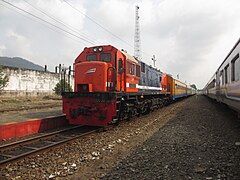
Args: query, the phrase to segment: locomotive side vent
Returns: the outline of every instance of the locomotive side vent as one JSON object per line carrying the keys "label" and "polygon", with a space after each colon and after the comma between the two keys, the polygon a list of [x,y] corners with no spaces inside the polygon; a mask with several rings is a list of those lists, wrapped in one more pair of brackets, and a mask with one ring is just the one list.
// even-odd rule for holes
{"label": "locomotive side vent", "polygon": [[92,84],[78,84],[77,87],[77,91],[80,92],[93,92],[92,89]]}

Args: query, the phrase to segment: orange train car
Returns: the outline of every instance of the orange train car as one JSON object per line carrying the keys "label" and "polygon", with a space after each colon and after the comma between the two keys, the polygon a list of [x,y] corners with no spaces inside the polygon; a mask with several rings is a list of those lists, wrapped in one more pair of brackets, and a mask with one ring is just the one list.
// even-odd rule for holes
{"label": "orange train car", "polygon": [[196,90],[189,86],[185,83],[184,83],[177,79],[174,79],[171,75],[165,74],[162,77],[162,82],[163,92],[167,92],[170,93],[171,97],[172,100],[176,100],[180,98],[183,98],[188,96],[193,95],[196,93]]}

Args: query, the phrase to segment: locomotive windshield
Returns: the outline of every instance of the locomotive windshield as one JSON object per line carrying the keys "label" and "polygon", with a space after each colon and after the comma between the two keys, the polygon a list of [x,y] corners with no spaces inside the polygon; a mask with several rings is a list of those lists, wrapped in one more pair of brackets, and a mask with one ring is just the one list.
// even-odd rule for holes
{"label": "locomotive windshield", "polygon": [[100,61],[109,62],[111,61],[111,54],[109,53],[101,53],[100,56]]}
{"label": "locomotive windshield", "polygon": [[109,53],[101,53],[100,56],[100,61],[98,57],[97,59],[97,54],[90,54],[86,56],[87,61],[97,61],[110,62],[111,60],[111,54]]}
{"label": "locomotive windshield", "polygon": [[96,61],[97,59],[97,58],[96,54],[89,54],[91,55],[87,55],[87,61]]}

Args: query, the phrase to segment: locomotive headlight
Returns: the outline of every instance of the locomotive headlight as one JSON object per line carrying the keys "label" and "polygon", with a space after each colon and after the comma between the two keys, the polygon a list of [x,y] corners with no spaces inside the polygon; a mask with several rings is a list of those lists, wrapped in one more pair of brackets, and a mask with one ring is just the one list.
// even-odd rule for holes
{"label": "locomotive headlight", "polygon": [[93,50],[95,52],[97,52],[97,47],[94,47]]}
{"label": "locomotive headlight", "polygon": [[104,49],[101,47],[99,47],[98,50],[101,51]]}

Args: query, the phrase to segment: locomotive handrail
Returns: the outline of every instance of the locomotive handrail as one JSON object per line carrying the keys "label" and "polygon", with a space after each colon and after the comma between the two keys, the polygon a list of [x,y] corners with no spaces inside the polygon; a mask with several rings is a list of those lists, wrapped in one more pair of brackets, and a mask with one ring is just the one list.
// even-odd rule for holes
{"label": "locomotive handrail", "polygon": [[111,68],[114,72],[113,85],[113,91],[117,90],[116,89],[116,83],[117,79],[116,68],[114,67],[108,67],[107,72],[107,90],[109,90],[108,79],[109,75],[109,71]]}

